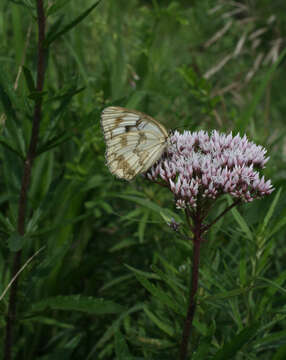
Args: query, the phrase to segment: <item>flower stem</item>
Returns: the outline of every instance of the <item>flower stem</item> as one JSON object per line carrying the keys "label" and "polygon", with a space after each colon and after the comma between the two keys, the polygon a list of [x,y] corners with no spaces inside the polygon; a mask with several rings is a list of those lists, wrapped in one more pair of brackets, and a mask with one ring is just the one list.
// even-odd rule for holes
{"label": "flower stem", "polygon": [[196,295],[198,287],[199,269],[200,252],[201,238],[201,220],[197,216],[194,224],[193,251],[192,271],[191,280],[191,285],[187,315],[185,320],[180,350],[180,360],[184,360],[187,359],[188,348],[188,344],[191,332],[193,320],[195,312],[196,306]]}
{"label": "flower stem", "polygon": [[[28,190],[29,188],[33,161],[36,155],[36,149],[38,141],[40,123],[42,116],[42,97],[41,96],[35,101],[33,121],[32,132],[28,150],[24,164],[23,174],[22,178],[18,209],[17,228],[19,235],[24,236],[25,234],[25,226]],[[37,0],[38,44],[37,80],[36,88],[39,93],[43,91],[45,68],[45,50],[44,46],[45,34],[45,17],[43,0]],[[8,312],[6,318],[6,335],[4,343],[4,360],[11,360],[12,355],[13,341],[12,335],[15,322],[16,313],[18,281],[19,277],[16,276],[11,289],[8,306]],[[13,262],[12,269],[12,278],[16,275],[21,267],[21,263],[22,249],[16,252]]]}
{"label": "flower stem", "polygon": [[207,225],[202,228],[202,232],[206,232],[207,231],[219,220],[228,212],[233,208],[239,204],[241,203],[241,199],[238,199],[235,201],[222,212],[217,218]]}

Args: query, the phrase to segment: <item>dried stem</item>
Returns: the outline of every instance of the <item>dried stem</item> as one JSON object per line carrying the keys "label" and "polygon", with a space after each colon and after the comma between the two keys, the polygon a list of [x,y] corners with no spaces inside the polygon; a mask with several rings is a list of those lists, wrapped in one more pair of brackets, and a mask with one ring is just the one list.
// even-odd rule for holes
{"label": "dried stem", "polygon": [[13,284],[22,271],[26,268],[31,261],[46,247],[43,246],[32,255],[24,264],[10,281],[2,293],[0,297],[0,302],[4,298],[6,294]]}
{"label": "dried stem", "polygon": [[[202,223],[199,208],[194,219],[194,224],[192,228],[193,232],[193,257],[192,266],[191,285],[190,292],[188,309],[187,314],[184,325],[180,350],[180,360],[187,360],[188,344],[191,332],[193,320],[195,312],[196,306],[196,295],[198,287],[199,269],[200,251],[200,247],[202,239],[201,237],[202,231]],[[186,210],[187,220],[189,215]],[[188,219],[188,225],[190,222]]]}
{"label": "dried stem", "polygon": [[[42,98],[40,95],[35,102],[33,120],[32,132],[28,150],[24,164],[18,210],[17,231],[21,236],[25,236],[25,226],[27,202],[27,197],[30,181],[32,166],[36,153],[36,149],[38,141],[40,123],[42,115]],[[45,17],[43,0],[37,0],[37,11],[38,33],[38,50],[37,73],[37,83],[36,87],[39,94],[43,90],[45,70],[45,50],[44,46],[45,34]],[[16,277],[12,285],[9,299],[8,312],[6,319],[6,335],[4,345],[4,360],[11,360],[11,355],[13,344],[12,334],[16,315],[17,293],[19,277]],[[20,249],[15,255],[12,267],[12,277],[14,277],[19,271],[21,267],[21,256],[22,252]]]}

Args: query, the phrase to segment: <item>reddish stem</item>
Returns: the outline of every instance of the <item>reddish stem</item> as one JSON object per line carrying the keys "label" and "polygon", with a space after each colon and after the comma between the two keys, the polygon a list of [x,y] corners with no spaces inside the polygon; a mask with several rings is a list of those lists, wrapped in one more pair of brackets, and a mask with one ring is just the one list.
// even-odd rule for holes
{"label": "reddish stem", "polygon": [[197,215],[194,220],[194,229],[193,246],[194,244],[193,251],[192,271],[191,282],[191,288],[190,292],[188,309],[187,314],[184,325],[180,350],[180,360],[185,360],[187,357],[188,348],[188,344],[191,332],[193,320],[195,312],[196,306],[196,295],[198,287],[199,270],[200,250],[201,241],[202,225],[200,217]]}
{"label": "reddish stem", "polygon": [[[36,155],[36,149],[38,141],[39,131],[39,127],[42,115],[42,98],[40,95],[35,104],[34,111],[32,132],[28,150],[24,165],[19,202],[18,210],[17,231],[21,236],[25,236],[25,225],[27,202],[27,198],[33,161]],[[37,83],[36,88],[39,93],[43,91],[45,68],[45,51],[44,47],[45,33],[45,17],[43,0],[37,0],[38,30],[38,51],[37,74]],[[8,312],[6,318],[6,335],[4,345],[4,360],[11,360],[13,341],[12,335],[15,322],[17,300],[18,278],[17,276],[12,286],[9,299]],[[21,258],[22,252],[20,249],[15,255],[12,268],[12,277],[14,277],[18,272],[21,266]]]}
{"label": "reddish stem", "polygon": [[[191,289],[189,298],[189,302],[187,314],[184,325],[180,350],[180,360],[186,360],[188,353],[188,346],[189,340],[191,333],[192,325],[196,307],[196,295],[198,287],[199,270],[200,252],[200,248],[202,240],[202,234],[208,230],[213,225],[223,216],[234,207],[239,204],[241,200],[239,199],[225,209],[214,221],[207,225],[203,226],[202,222],[205,216],[203,216],[200,206],[198,206],[196,213],[192,213],[188,207],[185,211],[188,225],[190,229],[193,233],[193,255],[192,268],[191,285]],[[193,226],[191,223],[190,218],[193,222]]]}

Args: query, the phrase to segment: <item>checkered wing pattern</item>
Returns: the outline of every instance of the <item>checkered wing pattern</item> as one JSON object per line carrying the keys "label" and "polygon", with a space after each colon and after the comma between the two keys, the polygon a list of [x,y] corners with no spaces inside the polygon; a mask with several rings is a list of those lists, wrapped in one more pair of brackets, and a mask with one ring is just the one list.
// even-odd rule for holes
{"label": "checkered wing pattern", "polygon": [[121,178],[128,180],[132,180],[137,174],[146,172],[162,155],[168,143],[168,134],[165,128],[159,123],[151,117],[143,113],[125,108],[112,106],[103,110],[101,117],[101,122],[106,144],[106,161],[111,173]]}

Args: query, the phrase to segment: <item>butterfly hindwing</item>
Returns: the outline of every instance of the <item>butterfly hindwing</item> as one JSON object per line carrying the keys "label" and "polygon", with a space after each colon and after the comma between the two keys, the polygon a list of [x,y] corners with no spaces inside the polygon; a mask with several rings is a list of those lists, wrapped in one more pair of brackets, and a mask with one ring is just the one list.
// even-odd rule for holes
{"label": "butterfly hindwing", "polygon": [[110,171],[118,177],[130,180],[140,173],[147,171],[161,156],[167,145],[168,134],[165,128],[151,117],[140,112],[120,107],[108,107],[103,112],[101,118],[101,122],[107,147],[106,152],[106,158]]}

